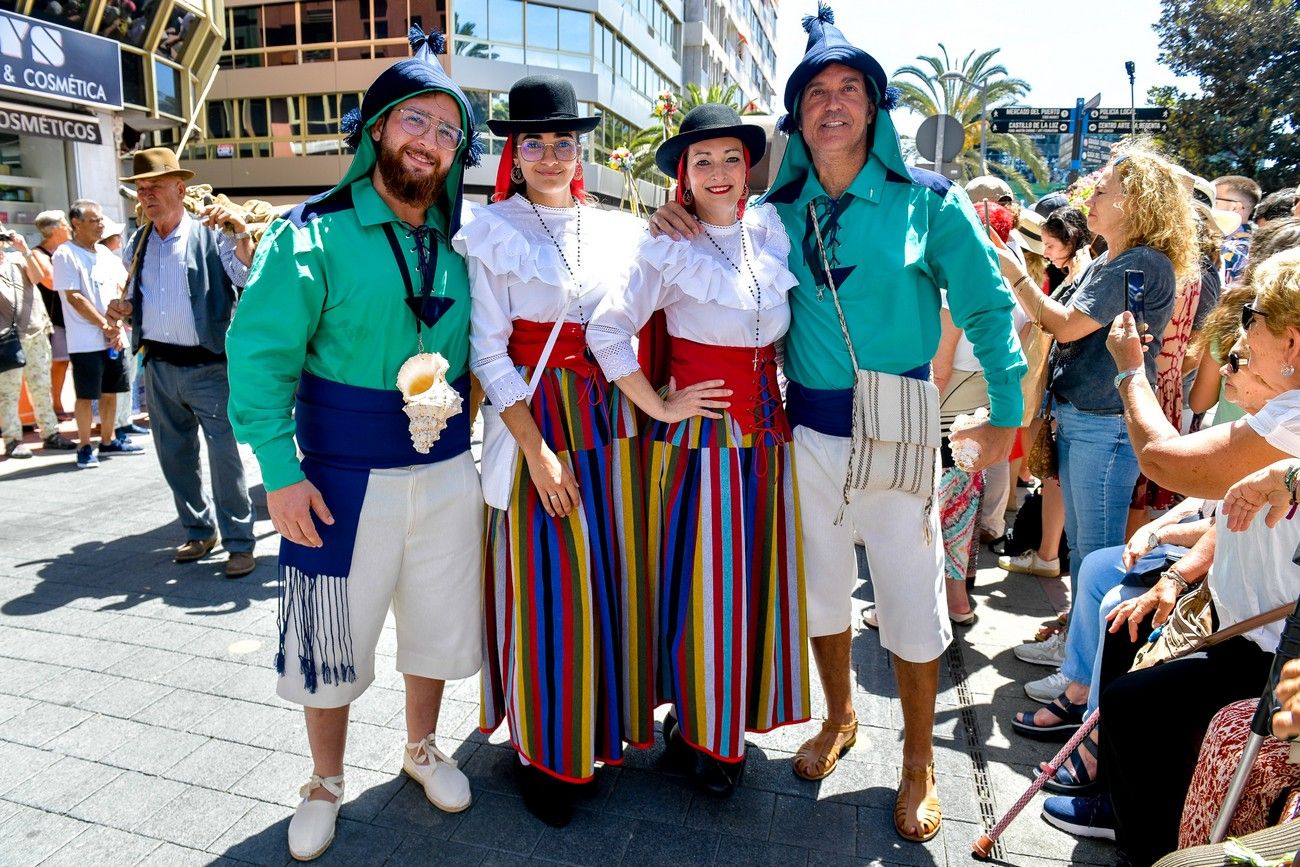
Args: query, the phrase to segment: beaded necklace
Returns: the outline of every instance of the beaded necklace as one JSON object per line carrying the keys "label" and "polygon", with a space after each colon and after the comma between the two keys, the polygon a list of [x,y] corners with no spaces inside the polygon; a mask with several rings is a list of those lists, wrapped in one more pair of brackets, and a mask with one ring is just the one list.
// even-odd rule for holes
{"label": "beaded necklace", "polygon": [[[574,269],[569,263],[562,247],[543,218],[535,203],[525,197],[545,232],[559,253],[562,263],[575,284],[576,297],[575,302],[578,312],[580,323],[585,330],[586,320],[582,305],[583,286]],[[576,250],[575,259],[577,271],[581,271],[582,235],[582,207],[576,207],[575,235],[576,239]]]}

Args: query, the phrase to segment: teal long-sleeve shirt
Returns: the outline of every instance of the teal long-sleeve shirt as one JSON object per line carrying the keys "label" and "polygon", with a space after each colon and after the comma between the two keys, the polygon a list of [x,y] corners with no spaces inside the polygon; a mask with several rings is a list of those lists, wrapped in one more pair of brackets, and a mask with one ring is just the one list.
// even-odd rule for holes
{"label": "teal long-sleeve shirt", "polygon": [[[372,389],[395,389],[399,367],[418,350],[416,322],[406,302],[406,287],[383,226],[391,224],[417,292],[420,287],[417,257],[406,227],[379,196],[366,176],[323,201],[312,201],[275,222],[259,243],[246,288],[227,336],[230,391],[229,416],[237,438],[251,445],[260,464],[266,491],[276,490],[303,479],[295,444],[294,401],[302,371],[333,381]],[[422,328],[424,351],[441,353],[449,362],[448,380],[455,380],[467,371],[470,304],[469,282],[464,259],[449,246],[442,209],[430,207],[427,222],[436,229],[437,260],[433,293],[454,301],[434,326]]]}
{"label": "teal long-sleeve shirt", "polygon": [[1018,427],[1022,413],[1020,380],[1027,368],[1012,323],[1013,300],[1001,277],[996,257],[965,192],[933,173],[923,172],[904,178],[889,170],[874,152],[852,183],[834,204],[811,169],[802,185],[775,190],[766,200],[775,205],[793,242],[788,266],[800,281],[791,293],[792,321],[785,345],[785,372],[790,379],[812,389],[851,389],[855,377],[832,299],[819,280],[823,271],[808,206],[814,204],[858,361],[863,368],[898,375],[932,361],[941,334],[941,289],[946,287],[952,319],[966,333],[984,370],[990,399],[992,425]]}

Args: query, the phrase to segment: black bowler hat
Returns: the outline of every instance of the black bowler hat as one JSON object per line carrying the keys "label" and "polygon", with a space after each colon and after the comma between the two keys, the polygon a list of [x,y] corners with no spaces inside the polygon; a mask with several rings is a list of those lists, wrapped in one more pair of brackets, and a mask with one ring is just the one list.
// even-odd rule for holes
{"label": "black bowler hat", "polygon": [[677,134],[667,139],[656,149],[655,162],[660,171],[671,178],[677,178],[681,157],[691,144],[712,139],[734,137],[739,139],[748,151],[751,165],[757,163],[765,153],[768,135],[760,126],[743,123],[739,114],[730,106],[713,103],[706,103],[694,108],[686,114],[681,123]]}
{"label": "black bowler hat", "polygon": [[524,77],[516,82],[509,91],[509,118],[486,121],[493,134],[507,136],[525,133],[562,132],[587,133],[601,122],[600,114],[591,117],[579,117],[575,92],[568,80],[556,75],[543,74]]}

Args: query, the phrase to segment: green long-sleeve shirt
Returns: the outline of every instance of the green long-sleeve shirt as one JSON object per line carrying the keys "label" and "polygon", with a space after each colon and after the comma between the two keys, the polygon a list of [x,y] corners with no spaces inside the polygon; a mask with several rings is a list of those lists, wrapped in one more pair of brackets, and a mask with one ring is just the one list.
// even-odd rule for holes
{"label": "green long-sleeve shirt", "polygon": [[785,370],[790,379],[813,389],[851,389],[854,375],[832,298],[819,281],[823,270],[808,206],[814,203],[860,367],[896,375],[930,363],[937,349],[941,330],[941,288],[946,288],[953,320],[965,331],[985,372],[994,426],[1018,427],[1022,412],[1020,379],[1027,368],[1012,323],[1013,300],[1002,280],[996,258],[966,194],[934,173],[908,171],[897,154],[880,153],[895,137],[884,111],[875,144],[863,168],[835,205],[837,217],[830,219],[831,199],[818,180],[800,134],[791,136],[777,181],[766,200],[774,204],[793,243],[788,265],[800,283],[791,293],[792,321],[785,345]]}
{"label": "green long-sleeve shirt", "polygon": [[[251,445],[259,462],[268,492],[303,480],[295,447],[294,398],[302,370],[339,383],[377,389],[395,389],[398,370],[418,349],[415,319],[406,302],[406,288],[383,225],[392,225],[417,292],[420,287],[415,246],[405,226],[379,196],[367,175],[323,200],[310,202],[276,221],[259,244],[246,288],[227,337],[230,388],[229,415],[238,439]],[[427,224],[436,228],[437,263],[433,293],[455,301],[433,327],[422,327],[424,351],[441,353],[449,362],[448,379],[457,379],[467,371],[470,294],[465,260],[449,246],[442,208],[429,208]]]}

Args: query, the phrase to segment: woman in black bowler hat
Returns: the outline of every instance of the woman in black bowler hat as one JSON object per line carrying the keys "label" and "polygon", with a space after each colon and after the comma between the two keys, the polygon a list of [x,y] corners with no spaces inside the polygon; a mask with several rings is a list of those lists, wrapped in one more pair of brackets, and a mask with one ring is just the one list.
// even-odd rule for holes
{"label": "woman in black bowler hat", "polygon": [[[772,205],[747,206],[749,166],[765,154],[766,134],[725,105],[707,104],[693,109],[655,155],[659,169],[677,180],[676,197],[698,220],[703,232],[689,243],[647,236],[638,250],[636,266],[626,286],[607,294],[594,315],[587,339],[607,377],[654,420],[648,429],[649,575],[656,601],[656,700],[674,705],[663,726],[669,753],[682,759],[698,786],[709,793],[729,796],[743,774],[746,735],[809,719],[808,658],[799,511],[791,434],[777,382],[775,346],[791,323],[787,293],[798,281],[785,265],[791,242]],[[632,349],[631,338],[661,309],[668,336],[667,382],[651,383]],[[641,353],[652,376],[662,365]]]}
{"label": "woman in black bowler hat", "polygon": [[644,578],[644,505],[634,408],[586,353],[585,332],[593,311],[607,292],[624,285],[644,223],[626,214],[589,206],[583,184],[581,135],[593,129],[601,118],[579,116],[574,88],[558,75],[537,75],[518,80],[509,93],[509,118],[488,121],[491,132],[506,139],[492,205],[476,208],[453,242],[467,258],[472,290],[471,369],[485,389],[483,482],[489,510],[485,539],[485,638],[481,728],[489,733],[508,720],[524,800],[534,815],[555,826],[568,824],[576,785],[592,781],[596,763],[619,764],[626,741],[643,745],[653,740],[649,597]]}

